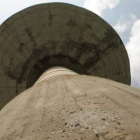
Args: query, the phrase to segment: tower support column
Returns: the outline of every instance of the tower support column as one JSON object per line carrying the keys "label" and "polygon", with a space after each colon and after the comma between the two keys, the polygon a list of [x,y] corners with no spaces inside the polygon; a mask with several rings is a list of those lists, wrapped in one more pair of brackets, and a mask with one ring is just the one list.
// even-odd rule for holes
{"label": "tower support column", "polygon": [[79,74],[67,68],[59,66],[55,67],[53,67],[45,71],[39,78],[35,83],[35,85],[45,80],[47,80],[58,77],[62,76],[71,75],[77,75]]}

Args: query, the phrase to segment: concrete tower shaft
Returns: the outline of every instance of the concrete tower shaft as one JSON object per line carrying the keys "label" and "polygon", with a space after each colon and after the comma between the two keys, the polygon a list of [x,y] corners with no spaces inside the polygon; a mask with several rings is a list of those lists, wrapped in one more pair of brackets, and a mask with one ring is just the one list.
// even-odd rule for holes
{"label": "concrete tower shaft", "polygon": [[77,75],[79,74],[75,72],[66,68],[62,67],[58,66],[60,67],[53,67],[44,72],[35,83],[35,85],[40,83],[41,82],[45,80],[45,81],[51,79],[58,77],[61,77],[67,75]]}

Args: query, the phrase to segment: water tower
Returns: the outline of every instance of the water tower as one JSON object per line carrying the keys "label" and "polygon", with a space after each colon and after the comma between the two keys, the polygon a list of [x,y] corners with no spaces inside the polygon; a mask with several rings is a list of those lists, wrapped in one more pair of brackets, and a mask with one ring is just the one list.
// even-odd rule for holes
{"label": "water tower", "polygon": [[50,3],[30,7],[17,13],[4,22],[0,28],[0,79],[0,140],[83,140],[127,140],[140,140],[140,90],[129,86],[131,81],[130,74],[130,69],[128,56],[125,48],[120,38],[113,28],[97,15],[85,9],[72,5],[60,3]]}

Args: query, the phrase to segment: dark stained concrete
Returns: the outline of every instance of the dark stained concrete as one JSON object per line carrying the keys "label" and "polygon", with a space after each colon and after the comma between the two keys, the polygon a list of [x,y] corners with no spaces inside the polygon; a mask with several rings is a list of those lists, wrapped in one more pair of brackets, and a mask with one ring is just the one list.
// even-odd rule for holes
{"label": "dark stained concrete", "polygon": [[55,66],[63,66],[73,70],[81,74],[96,76],[114,80],[126,84],[130,85],[130,68],[127,53],[123,44],[120,38],[116,32],[103,20],[95,14],[89,11],[82,8],[67,4],[57,3],[52,3],[50,4],[43,4],[31,7],[17,13],[4,22],[0,28],[0,109],[8,102],[12,99],[17,95],[26,89],[32,86],[41,74],[48,68]]}

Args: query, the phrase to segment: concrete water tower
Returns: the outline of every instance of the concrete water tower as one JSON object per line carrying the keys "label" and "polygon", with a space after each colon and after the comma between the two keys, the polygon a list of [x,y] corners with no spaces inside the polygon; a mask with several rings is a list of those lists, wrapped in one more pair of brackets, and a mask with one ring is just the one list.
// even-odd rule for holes
{"label": "concrete water tower", "polygon": [[85,9],[72,5],[60,3],[50,3],[30,7],[17,13],[4,22],[0,28],[0,109],[0,140],[87,140],[140,140],[140,90],[129,86],[130,82],[130,69],[128,56],[124,46],[120,38],[113,28],[97,15]]}

